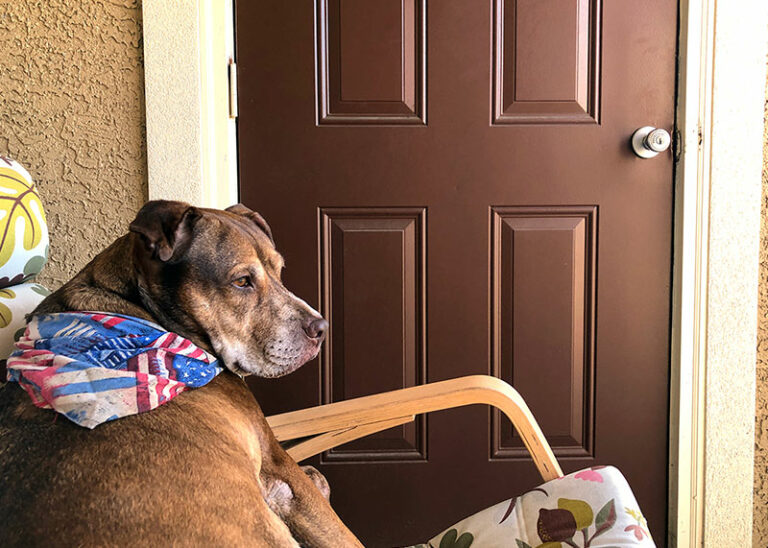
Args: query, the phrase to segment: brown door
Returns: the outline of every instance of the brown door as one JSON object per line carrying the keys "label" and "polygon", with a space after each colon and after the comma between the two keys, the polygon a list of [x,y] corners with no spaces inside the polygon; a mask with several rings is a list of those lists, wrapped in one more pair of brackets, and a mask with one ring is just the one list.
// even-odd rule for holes
{"label": "brown door", "polygon": [[[525,396],[566,471],[602,464],[615,464],[628,476],[659,544],[665,542],[667,485],[668,356],[673,182],[671,153],[642,161],[627,146],[633,130],[646,124],[670,129],[673,123],[677,5],[675,1],[521,0],[252,0],[236,2],[240,107],[239,132],[241,201],[265,215],[286,258],[285,284],[320,309],[332,325],[321,357],[287,378],[251,384],[268,414],[471,374],[492,374],[509,381]],[[328,452],[312,461],[331,481],[333,507],[367,546],[392,546],[424,541],[458,519],[537,485],[541,481],[507,420],[480,406],[438,413]]]}

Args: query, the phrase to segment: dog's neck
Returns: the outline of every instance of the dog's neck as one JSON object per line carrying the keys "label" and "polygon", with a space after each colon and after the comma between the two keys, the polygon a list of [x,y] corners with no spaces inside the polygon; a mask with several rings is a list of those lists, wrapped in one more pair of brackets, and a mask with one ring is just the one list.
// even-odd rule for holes
{"label": "dog's neck", "polygon": [[120,238],[98,255],[73,278],[41,302],[32,314],[41,314],[72,311],[94,311],[114,313],[141,318],[155,323],[186,338],[207,351],[213,353],[212,346],[206,334],[193,323],[192,319],[175,318],[163,311],[164,307],[154,301],[147,289],[135,264],[135,245],[141,245],[136,235],[129,234]]}

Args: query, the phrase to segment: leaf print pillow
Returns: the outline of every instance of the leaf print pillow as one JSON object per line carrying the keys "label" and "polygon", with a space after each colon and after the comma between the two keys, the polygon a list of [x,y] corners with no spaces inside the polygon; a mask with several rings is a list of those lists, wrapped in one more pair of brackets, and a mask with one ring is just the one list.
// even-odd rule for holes
{"label": "leaf print pillow", "polygon": [[0,288],[12,286],[29,280],[39,273],[47,260],[49,240],[45,214],[37,189],[28,172],[14,160],[0,156]]}

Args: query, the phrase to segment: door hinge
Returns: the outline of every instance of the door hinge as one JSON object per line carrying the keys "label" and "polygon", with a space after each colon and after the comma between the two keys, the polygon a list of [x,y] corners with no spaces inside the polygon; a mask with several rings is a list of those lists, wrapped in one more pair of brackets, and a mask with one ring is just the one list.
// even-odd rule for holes
{"label": "door hinge", "polygon": [[231,59],[228,66],[229,101],[229,118],[234,119],[238,117],[238,107],[237,84],[237,64]]}

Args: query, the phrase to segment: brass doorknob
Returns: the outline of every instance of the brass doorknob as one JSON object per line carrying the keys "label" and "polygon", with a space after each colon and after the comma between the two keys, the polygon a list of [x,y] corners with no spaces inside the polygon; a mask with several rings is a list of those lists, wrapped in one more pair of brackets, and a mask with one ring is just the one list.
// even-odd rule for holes
{"label": "brass doorknob", "polygon": [[642,158],[652,158],[656,156],[661,152],[665,151],[670,147],[671,141],[671,136],[666,130],[650,126],[646,126],[636,130],[633,134],[631,140],[632,148],[636,155]]}

